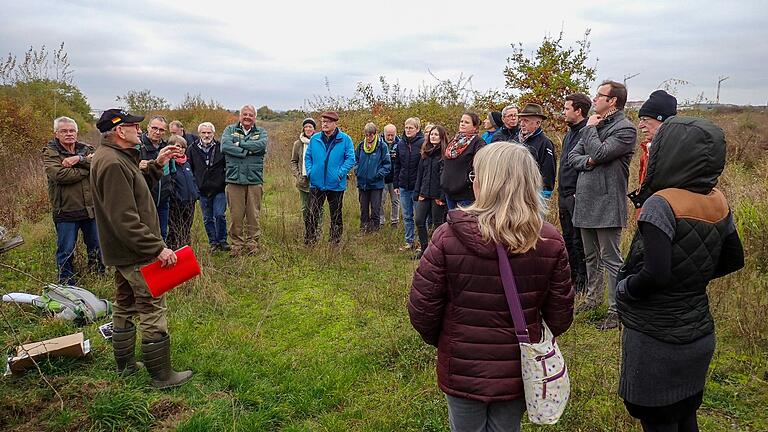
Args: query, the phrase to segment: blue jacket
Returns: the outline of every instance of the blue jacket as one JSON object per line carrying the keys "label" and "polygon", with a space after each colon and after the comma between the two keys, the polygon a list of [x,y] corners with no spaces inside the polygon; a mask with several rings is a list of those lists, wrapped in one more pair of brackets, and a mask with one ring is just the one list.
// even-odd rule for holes
{"label": "blue jacket", "polygon": [[322,132],[317,132],[311,137],[304,160],[306,169],[310,182],[310,188],[332,191],[346,191],[346,176],[355,164],[355,157],[354,144],[348,135],[337,128],[329,138]]}
{"label": "blue jacket", "polygon": [[415,185],[419,161],[421,158],[421,147],[424,142],[424,135],[420,130],[414,137],[410,138],[403,136],[401,142],[395,147],[396,158],[394,164],[394,173],[393,186],[397,188],[402,188],[408,191],[413,191]]}
{"label": "blue jacket", "polygon": [[391,161],[388,147],[383,140],[378,140],[377,146],[373,153],[369,154],[363,150],[363,141],[359,144],[355,154],[357,166],[356,165],[355,174],[357,178],[357,188],[363,190],[375,190],[384,188],[384,179],[391,170]]}
{"label": "blue jacket", "polygon": [[177,202],[194,202],[198,200],[199,194],[197,186],[195,181],[195,177],[190,165],[189,161],[182,164],[176,161],[176,171],[173,176],[173,192],[172,201]]}
{"label": "blue jacket", "polygon": [[486,131],[482,134],[482,138],[485,142],[486,144],[490,144],[491,142],[491,140],[494,135],[498,130],[499,129],[492,131],[488,130]]}

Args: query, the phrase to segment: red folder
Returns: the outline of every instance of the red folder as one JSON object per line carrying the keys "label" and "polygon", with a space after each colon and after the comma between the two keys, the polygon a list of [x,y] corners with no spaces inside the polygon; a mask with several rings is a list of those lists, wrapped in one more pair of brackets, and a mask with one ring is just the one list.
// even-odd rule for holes
{"label": "red folder", "polygon": [[162,295],[166,292],[199,275],[201,272],[198,262],[193,250],[190,246],[185,246],[175,252],[177,257],[177,263],[173,266],[161,267],[161,261],[156,261],[141,268],[140,270],[143,276],[151,294],[156,298]]}

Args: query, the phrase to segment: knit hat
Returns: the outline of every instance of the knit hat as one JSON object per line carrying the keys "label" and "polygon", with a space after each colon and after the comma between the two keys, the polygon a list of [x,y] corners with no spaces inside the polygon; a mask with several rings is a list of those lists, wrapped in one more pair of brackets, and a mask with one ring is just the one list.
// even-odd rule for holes
{"label": "knit hat", "polygon": [[499,128],[503,126],[502,117],[502,116],[501,112],[497,111],[491,111],[489,114],[488,118],[489,118],[492,124],[493,128]]}
{"label": "knit hat", "polygon": [[677,99],[663,90],[657,90],[652,93],[648,99],[644,102],[639,111],[639,117],[650,117],[662,122],[668,118],[677,114]]}
{"label": "knit hat", "polygon": [[316,129],[317,125],[316,126],[316,121],[312,118],[311,117],[303,120],[302,127],[302,129],[305,125],[310,124]]}

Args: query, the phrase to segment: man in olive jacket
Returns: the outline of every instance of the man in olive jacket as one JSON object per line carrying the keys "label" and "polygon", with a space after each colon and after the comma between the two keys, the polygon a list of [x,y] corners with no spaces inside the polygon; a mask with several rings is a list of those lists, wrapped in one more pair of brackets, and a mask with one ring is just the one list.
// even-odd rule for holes
{"label": "man in olive jacket", "polygon": [[177,146],[167,146],[160,150],[156,159],[142,164],[144,168],[139,168],[140,121],[144,118],[131,115],[119,109],[111,109],[104,112],[96,125],[104,137],[102,144],[96,151],[91,164],[90,186],[93,193],[95,213],[105,264],[115,266],[116,298],[113,307],[113,345],[118,374],[133,374],[139,366],[134,357],[136,328],[132,321],[133,315],[139,315],[142,338],[143,360],[156,388],[165,388],[181,384],[191,377],[192,371],[174,372],[170,365],[170,343],[166,313],[165,296],[156,297],[152,296],[140,271],[142,266],[160,259],[163,266],[174,266],[177,259],[175,253],[165,245],[160,232],[160,224],[150,190],[150,184],[154,185],[163,176],[163,168],[172,157],[184,156]]}
{"label": "man in olive jacket", "polygon": [[616,306],[616,294],[617,274],[623,262],[620,249],[621,234],[628,217],[627,194],[629,167],[635,147],[637,134],[635,126],[625,115],[623,110],[627,99],[627,90],[623,84],[612,81],[603,81],[593,101],[596,114],[589,117],[580,139],[569,154],[568,164],[579,173],[576,184],[575,200],[573,216],[573,226],[581,230],[587,270],[587,301],[577,309],[577,313],[596,307],[603,303],[604,269],[608,270],[608,298],[609,310],[605,320],[599,327],[604,330],[617,327],[619,322]]}
{"label": "man in olive jacket", "polygon": [[[230,220],[231,256],[237,256],[243,253],[253,254],[257,252],[260,233],[259,217],[262,194],[264,157],[267,149],[268,138],[266,130],[255,125],[256,109],[251,105],[245,105],[240,110],[238,123],[227,126],[222,134],[221,147],[226,163],[226,195],[230,211]],[[243,218],[247,222],[243,226]]]}
{"label": "man in olive jacket", "polygon": [[89,269],[104,273],[104,266],[102,261],[89,181],[91,160],[93,156],[93,146],[77,141],[78,127],[75,121],[67,116],[54,119],[54,138],[42,149],[42,159],[48,181],[48,194],[57,236],[56,262],[59,274],[59,284],[76,285],[77,279],[74,269],[73,260],[78,233],[81,230],[87,250]]}

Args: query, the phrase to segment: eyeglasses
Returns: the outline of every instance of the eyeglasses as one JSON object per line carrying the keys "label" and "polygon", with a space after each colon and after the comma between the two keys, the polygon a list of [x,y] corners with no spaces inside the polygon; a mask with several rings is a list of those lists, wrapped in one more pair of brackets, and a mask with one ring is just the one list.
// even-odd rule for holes
{"label": "eyeglasses", "polygon": [[136,131],[140,130],[139,124],[137,123],[125,123],[123,124],[117,126],[117,127],[129,129],[135,129]]}
{"label": "eyeglasses", "polygon": [[595,99],[598,99],[600,97],[606,97],[604,98],[609,99],[613,97],[607,94],[603,94],[598,92],[597,95],[596,97],[595,95]]}
{"label": "eyeglasses", "polygon": [[163,133],[167,130],[166,129],[154,126],[150,126],[150,128],[151,130]]}
{"label": "eyeglasses", "polygon": [[468,175],[468,178],[471,183],[474,183],[476,175],[475,175],[474,171],[470,171]]}

